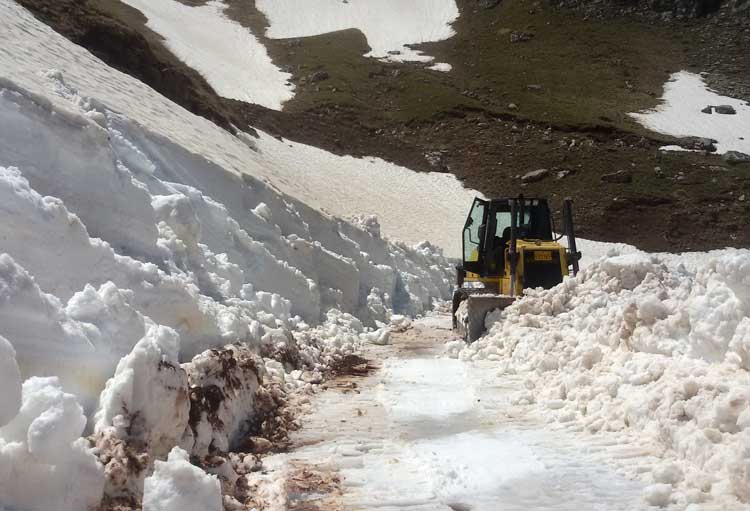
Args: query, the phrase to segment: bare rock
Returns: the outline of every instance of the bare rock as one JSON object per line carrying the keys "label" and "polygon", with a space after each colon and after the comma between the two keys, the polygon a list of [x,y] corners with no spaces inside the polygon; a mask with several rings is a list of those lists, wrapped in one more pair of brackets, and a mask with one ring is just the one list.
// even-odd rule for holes
{"label": "bare rock", "polygon": [[717,114],[734,115],[736,114],[736,110],[730,105],[720,105],[714,107],[714,110]]}
{"label": "bare rock", "polygon": [[510,42],[512,43],[525,42],[529,41],[534,37],[534,33],[519,31],[512,31],[510,34]]}
{"label": "bare rock", "polygon": [[537,169],[539,170],[532,171],[525,174],[521,177],[522,182],[527,183],[535,182],[540,181],[549,175],[549,169]]}
{"label": "bare rock", "polygon": [[750,163],[750,155],[737,151],[727,151],[722,157],[723,160],[728,163],[734,165],[742,164],[746,164]]}
{"label": "bare rock", "polygon": [[686,137],[681,140],[680,145],[687,149],[701,151],[712,152],[716,152],[716,146],[717,140],[709,138],[703,137]]}
{"label": "bare rock", "polygon": [[272,442],[265,438],[255,436],[250,438],[252,451],[255,454],[263,454],[268,452],[272,450],[273,446]]}
{"label": "bare rock", "polygon": [[613,183],[617,183],[624,184],[632,182],[632,175],[629,171],[623,170],[618,171],[613,173],[603,174],[600,179],[604,182]]}
{"label": "bare rock", "polygon": [[323,81],[328,79],[329,78],[329,74],[325,71],[317,71],[309,76],[307,79],[308,82],[313,83]]}

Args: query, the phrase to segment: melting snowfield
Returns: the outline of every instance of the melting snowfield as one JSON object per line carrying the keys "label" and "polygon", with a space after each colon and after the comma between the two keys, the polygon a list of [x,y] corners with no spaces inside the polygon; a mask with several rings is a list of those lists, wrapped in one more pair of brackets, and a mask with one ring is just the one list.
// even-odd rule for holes
{"label": "melting snowfield", "polygon": [[226,17],[224,13],[226,6],[222,1],[214,0],[200,6],[189,6],[174,0],[124,0],[126,4],[139,10],[148,18],[147,26],[165,39],[166,46],[181,60],[199,72],[220,96],[261,105],[273,109],[280,110],[284,102],[292,98],[294,87],[288,81],[291,75],[282,71],[272,63],[266,49],[248,29]]}
{"label": "melting snowfield", "polygon": [[266,36],[275,39],[313,36],[348,29],[358,29],[364,34],[371,49],[367,56],[402,61],[429,61],[433,58],[407,47],[411,44],[443,40],[451,37],[454,33],[450,25],[460,14],[454,0],[349,0],[345,2],[338,0],[258,0],[255,5],[268,17],[270,24]]}
{"label": "melting snowfield", "polygon": [[[629,114],[645,127],[658,132],[677,137],[686,137],[690,136],[705,137],[717,140],[716,147],[719,154],[729,151],[737,151],[750,154],[750,106],[744,101],[720,95],[708,88],[701,76],[690,72],[683,71],[673,74],[664,87],[661,105],[650,111]],[[708,106],[720,106],[726,105],[734,108],[736,114],[706,113],[701,111]]]}
{"label": "melting snowfield", "polygon": [[[0,66],[15,85],[42,97],[64,110],[77,110],[86,102],[106,105],[107,109],[125,115],[129,121],[153,135],[159,142],[150,142],[152,154],[149,161],[132,160],[132,164],[143,164],[144,171],[169,165],[178,173],[171,161],[164,163],[159,145],[174,146],[198,159],[206,160],[206,174],[200,185],[195,184],[196,177],[182,170],[181,179],[191,179],[195,187],[213,186],[208,176],[217,167],[238,175],[247,174],[283,193],[304,201],[311,207],[341,218],[377,215],[385,237],[415,244],[426,239],[444,249],[447,255],[456,256],[460,253],[460,241],[454,233],[461,231],[466,212],[475,192],[465,189],[453,176],[442,173],[415,173],[379,159],[358,159],[343,157],[262,134],[259,139],[243,134],[233,136],[205,119],[194,115],[163,97],[136,79],[110,68],[86,51],[57,34],[10,0],[1,0],[0,6]],[[55,68],[66,85],[62,88],[46,73]]]}

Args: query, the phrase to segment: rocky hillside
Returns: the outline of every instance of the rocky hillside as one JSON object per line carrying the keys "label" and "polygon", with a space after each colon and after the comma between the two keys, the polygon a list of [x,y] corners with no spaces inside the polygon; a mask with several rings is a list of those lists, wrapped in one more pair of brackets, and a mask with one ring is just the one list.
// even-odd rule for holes
{"label": "rocky hillside", "polygon": [[[570,195],[575,199],[580,235],[594,239],[633,243],[644,249],[672,251],[750,245],[750,228],[745,220],[750,209],[750,165],[734,165],[710,153],[711,144],[698,142],[699,152],[661,152],[658,147],[671,143],[696,148],[696,140],[677,140],[648,131],[626,114],[656,106],[669,74],[682,70],[707,73],[707,83],[722,94],[750,101],[750,62],[744,50],[750,46],[750,3],[746,0],[533,1],[525,0],[457,0],[460,13],[451,38],[418,47],[453,68],[447,73],[429,69],[427,64],[388,62],[366,57],[368,40],[357,29],[295,39],[269,39],[265,35],[269,20],[249,2],[229,0],[226,14],[252,31],[264,43],[275,64],[291,74],[297,95],[279,111],[219,97],[201,75],[181,62],[145,24],[147,19],[137,10],[115,0],[19,0],[37,17],[113,66],[136,77],[179,104],[225,128],[257,129],[342,154],[378,156],[416,170],[450,172],[487,195],[523,194],[548,196],[554,201]],[[189,5],[204,4],[201,0],[182,0]]]}

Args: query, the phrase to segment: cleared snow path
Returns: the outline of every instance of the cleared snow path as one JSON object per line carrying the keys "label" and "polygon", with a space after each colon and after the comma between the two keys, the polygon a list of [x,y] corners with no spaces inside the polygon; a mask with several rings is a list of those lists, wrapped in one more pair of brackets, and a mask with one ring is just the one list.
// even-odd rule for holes
{"label": "cleared snow path", "polygon": [[[396,335],[392,346],[371,348],[370,360],[386,359],[379,371],[364,378],[338,379],[333,389],[315,396],[310,406],[312,413],[301,420],[306,426],[292,438],[298,449],[264,459],[264,468],[269,470],[262,485],[286,488],[273,494],[272,509],[288,509],[300,506],[305,509],[462,510],[631,510],[644,509],[640,484],[624,478],[592,453],[592,448],[567,431],[547,431],[544,424],[522,414],[509,401],[510,388],[502,386],[492,365],[473,365],[451,359],[433,357],[451,336],[446,324],[432,319],[403,334]],[[327,486],[320,481],[340,481]]]}

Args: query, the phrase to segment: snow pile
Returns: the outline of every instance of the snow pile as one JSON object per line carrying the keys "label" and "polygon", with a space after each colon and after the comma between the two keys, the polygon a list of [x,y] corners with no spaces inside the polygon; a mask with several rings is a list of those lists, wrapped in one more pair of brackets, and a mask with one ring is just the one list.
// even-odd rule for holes
{"label": "snow pile", "polygon": [[147,26],[163,38],[167,47],[180,59],[203,75],[214,90],[223,97],[254,103],[273,109],[280,110],[283,103],[293,97],[293,86],[288,81],[291,75],[282,71],[273,64],[265,48],[249,30],[238,23],[229,19],[224,13],[226,6],[223,2],[216,0],[197,6],[189,6],[174,0],[145,1],[141,0],[125,0],[125,3],[141,11],[148,19]]}
{"label": "snow pile", "polygon": [[583,431],[594,433],[617,432],[619,441],[625,441],[631,431],[642,445],[658,445],[667,461],[642,476],[650,484],[644,497],[652,504],[703,502],[712,498],[750,501],[750,452],[747,447],[750,436],[750,250],[727,250],[706,255],[701,263],[688,270],[676,256],[666,259],[636,253],[602,258],[552,290],[529,290],[525,297],[501,312],[488,315],[489,334],[460,351],[460,358],[468,360],[486,359],[501,362],[501,373],[523,375],[525,388],[516,395],[516,403],[537,405],[551,421],[578,424]]}
{"label": "snow pile", "polygon": [[[706,86],[701,76],[687,71],[683,71],[673,74],[665,85],[662,100],[662,104],[650,111],[629,114],[645,127],[658,132],[677,137],[699,136],[716,140],[717,152],[721,154],[731,150],[750,154],[750,106],[744,101],[719,95]],[[736,114],[705,113],[701,111],[708,106],[723,106],[730,106],[735,110]],[[681,147],[677,146],[667,146],[671,149]]]}
{"label": "snow pile", "polygon": [[364,34],[371,49],[367,56],[400,61],[429,61],[433,59],[412,48],[408,45],[450,38],[454,33],[450,25],[459,16],[459,10],[454,0],[363,0],[349,0],[345,3],[338,0],[258,0],[256,7],[265,14],[270,23],[266,36],[277,39],[312,36],[349,29],[358,29]]}
{"label": "snow pile", "polygon": [[[4,403],[0,413],[0,418],[8,419],[16,408],[17,414],[9,421],[0,421],[0,508],[43,510],[79,511],[98,504],[101,498],[104,484],[104,476],[101,465],[90,451],[87,440],[81,438],[86,422],[83,410],[72,394],[64,393],[57,378],[32,377],[23,383],[21,407],[17,408],[17,403]],[[14,377],[13,359],[6,358],[9,352],[6,342],[0,338],[0,347],[2,351],[2,380],[10,385],[2,390],[14,397],[20,385],[20,379]],[[9,374],[4,369],[10,369]]]}
{"label": "snow pile", "polygon": [[154,474],[146,479],[143,503],[143,511],[219,511],[223,510],[220,483],[216,476],[209,475],[190,463],[188,453],[176,446],[170,453],[166,461],[156,461]]}

